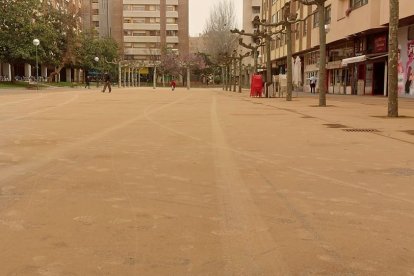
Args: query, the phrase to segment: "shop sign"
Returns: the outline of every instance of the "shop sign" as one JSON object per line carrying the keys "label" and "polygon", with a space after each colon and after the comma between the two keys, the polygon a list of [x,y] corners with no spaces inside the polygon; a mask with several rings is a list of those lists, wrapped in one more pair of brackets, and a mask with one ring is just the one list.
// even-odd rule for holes
{"label": "shop sign", "polygon": [[386,52],[387,50],[387,40],[385,35],[381,35],[383,36],[379,36],[374,39],[374,52],[377,53]]}

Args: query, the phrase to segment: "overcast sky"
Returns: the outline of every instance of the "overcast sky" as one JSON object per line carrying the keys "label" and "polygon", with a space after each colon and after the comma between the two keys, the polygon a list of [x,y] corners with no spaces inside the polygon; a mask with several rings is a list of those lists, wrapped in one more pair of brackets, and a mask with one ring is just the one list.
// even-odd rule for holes
{"label": "overcast sky", "polygon": [[[220,0],[189,0],[189,30],[190,36],[197,36],[203,32],[205,23],[207,18],[208,18],[210,13],[210,9],[212,9],[216,3],[220,2]],[[237,20],[237,26],[241,29],[242,19],[242,12],[243,0],[233,0],[236,12]],[[232,0],[227,0],[230,1]]]}

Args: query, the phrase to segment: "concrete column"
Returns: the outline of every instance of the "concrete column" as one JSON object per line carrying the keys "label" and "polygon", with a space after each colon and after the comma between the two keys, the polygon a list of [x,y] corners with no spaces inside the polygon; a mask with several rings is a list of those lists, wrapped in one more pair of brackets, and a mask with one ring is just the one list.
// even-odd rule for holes
{"label": "concrete column", "polygon": [[127,68],[124,68],[123,71],[123,86],[126,87],[126,75],[127,71],[126,73]]}
{"label": "concrete column", "polygon": [[137,69],[135,67],[133,70],[133,75],[134,85],[132,86],[136,87],[137,85],[137,76],[136,78],[137,73]]}
{"label": "concrete column", "polygon": [[84,72],[83,69],[77,69],[79,70],[79,74],[78,79],[79,77],[78,81],[81,83],[83,83],[85,78],[84,76]]}
{"label": "concrete column", "polygon": [[9,81],[11,81],[11,65],[8,63],[3,63],[2,66],[2,75],[7,78],[8,78]]}
{"label": "concrete column", "polygon": [[191,68],[187,67],[187,90],[191,89],[190,88],[190,69]]}
{"label": "concrete column", "polygon": [[128,68],[128,87],[131,87],[131,76],[132,76],[131,72],[131,68],[129,66]]}
{"label": "concrete column", "polygon": [[47,66],[43,65],[41,65],[40,75],[44,78],[47,78],[48,74],[48,71]]}
{"label": "concrete column", "polygon": [[79,82],[79,69],[75,68],[74,71],[74,81],[75,83]]}
{"label": "concrete column", "polygon": [[72,75],[71,68],[66,68],[66,81],[68,82],[72,82]]}
{"label": "concrete column", "polygon": [[24,67],[24,76],[26,77],[30,77],[32,76],[31,69],[31,65],[29,64],[25,64]]}

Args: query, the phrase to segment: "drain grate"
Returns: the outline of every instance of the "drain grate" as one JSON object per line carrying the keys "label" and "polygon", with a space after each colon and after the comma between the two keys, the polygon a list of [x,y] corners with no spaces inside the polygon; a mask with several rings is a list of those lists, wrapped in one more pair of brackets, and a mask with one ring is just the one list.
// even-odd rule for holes
{"label": "drain grate", "polygon": [[340,124],[323,124],[329,128],[347,128],[347,126]]}
{"label": "drain grate", "polygon": [[343,131],[350,132],[380,132],[376,129],[364,128],[349,128],[347,129],[343,129]]}
{"label": "drain grate", "polygon": [[408,134],[413,135],[414,135],[414,130],[404,130],[406,131],[401,131],[406,133]]}

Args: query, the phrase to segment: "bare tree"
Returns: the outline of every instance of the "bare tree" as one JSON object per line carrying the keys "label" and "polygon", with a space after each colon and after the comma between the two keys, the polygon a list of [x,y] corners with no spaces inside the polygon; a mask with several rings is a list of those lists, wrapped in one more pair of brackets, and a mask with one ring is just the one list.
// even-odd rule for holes
{"label": "bare tree", "polygon": [[389,0],[390,10],[389,33],[389,44],[388,67],[388,117],[398,117],[398,75],[397,71],[398,59],[398,35],[399,13],[399,0]]}
{"label": "bare tree", "polygon": [[220,57],[224,54],[231,55],[233,50],[237,48],[238,40],[237,36],[231,33],[230,30],[236,27],[236,19],[234,5],[233,1],[226,0],[222,0],[217,3],[211,11],[209,17],[206,22],[203,35],[205,39],[206,49],[207,53],[211,59],[215,63],[219,63]]}
{"label": "bare tree", "polygon": [[[265,20],[261,20],[256,16],[253,21],[253,25],[256,26],[262,25],[268,27],[268,29],[262,30],[259,34],[264,37],[270,37],[275,34],[278,35],[277,39],[280,39],[280,35],[286,35],[287,55],[287,89],[286,100],[291,102],[292,98],[293,83],[292,80],[292,40],[292,26],[298,22],[307,20],[309,16],[313,15],[313,13],[309,14],[303,19],[298,19],[298,13],[291,13],[291,2],[286,2],[283,8],[282,18],[279,22],[275,23],[270,23]],[[270,53],[269,51],[270,47],[270,43],[271,39],[267,39],[265,40],[267,55],[267,63],[269,65]],[[269,76],[270,71],[268,69],[268,74],[267,78],[271,78],[271,75]],[[270,28],[281,28],[275,31]],[[270,65],[266,66],[270,68]]]}
{"label": "bare tree", "polygon": [[305,5],[317,5],[317,11],[319,19],[319,29],[320,49],[319,72],[318,89],[319,87],[319,106],[323,107],[326,106],[326,46],[325,15],[325,4],[326,0],[296,0]]}

